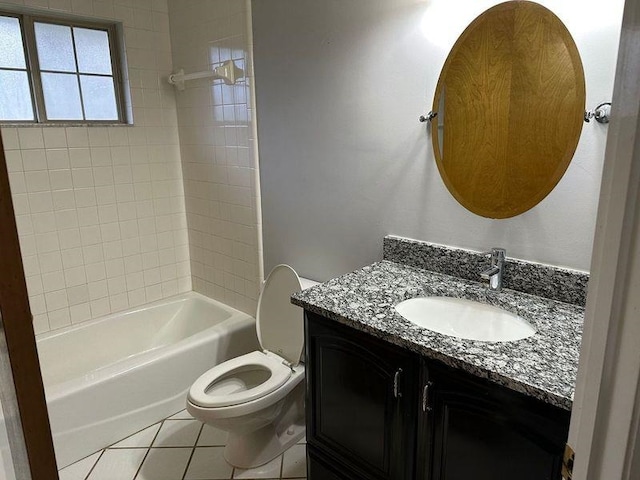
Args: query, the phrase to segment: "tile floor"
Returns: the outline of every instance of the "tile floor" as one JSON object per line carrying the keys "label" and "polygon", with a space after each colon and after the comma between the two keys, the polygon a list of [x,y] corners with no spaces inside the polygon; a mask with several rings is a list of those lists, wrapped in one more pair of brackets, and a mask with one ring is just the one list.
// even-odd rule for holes
{"label": "tile floor", "polygon": [[87,457],[59,471],[60,480],[207,480],[230,479],[306,479],[306,446],[304,441],[292,447],[282,455],[267,464],[255,469],[247,470],[232,467],[223,459],[223,451],[226,439],[226,433],[194,420],[186,411],[182,411],[127,438],[101,451]]}

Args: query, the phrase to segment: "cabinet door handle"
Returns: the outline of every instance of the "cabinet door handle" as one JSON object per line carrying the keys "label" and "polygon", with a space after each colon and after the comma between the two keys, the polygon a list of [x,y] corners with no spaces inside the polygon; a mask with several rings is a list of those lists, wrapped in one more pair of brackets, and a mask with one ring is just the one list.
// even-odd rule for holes
{"label": "cabinet door handle", "polygon": [[433,382],[427,382],[424,387],[423,389],[422,402],[422,411],[424,412],[428,412],[432,411],[432,409],[429,405],[429,388],[431,387],[432,383]]}
{"label": "cabinet door handle", "polygon": [[394,395],[395,398],[398,398],[402,396],[402,394],[399,389],[399,378],[402,372],[402,371],[401,367],[395,372],[394,379],[394,383],[393,387]]}

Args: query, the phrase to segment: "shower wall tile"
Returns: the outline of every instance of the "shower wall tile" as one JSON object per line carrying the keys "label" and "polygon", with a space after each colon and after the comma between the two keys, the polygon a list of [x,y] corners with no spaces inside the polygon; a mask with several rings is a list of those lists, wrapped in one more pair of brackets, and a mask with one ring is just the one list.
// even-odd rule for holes
{"label": "shower wall tile", "polygon": [[188,73],[209,71],[228,60],[234,60],[247,74],[234,85],[225,85],[222,80],[205,79],[187,82],[185,90],[176,94],[193,285],[194,290],[254,315],[262,276],[261,265],[259,201],[257,181],[256,145],[251,90],[253,84],[248,31],[248,4],[243,0],[219,0],[213,3],[194,0],[170,0],[168,4],[174,66]]}
{"label": "shower wall tile", "polygon": [[5,3],[39,9],[44,14],[57,12],[122,22],[132,103],[133,125],[106,127],[3,127],[1,131],[7,162],[35,328],[41,333],[191,290],[191,271],[175,92],[165,79],[173,70],[167,1],[97,0],[0,0],[0,4]]}

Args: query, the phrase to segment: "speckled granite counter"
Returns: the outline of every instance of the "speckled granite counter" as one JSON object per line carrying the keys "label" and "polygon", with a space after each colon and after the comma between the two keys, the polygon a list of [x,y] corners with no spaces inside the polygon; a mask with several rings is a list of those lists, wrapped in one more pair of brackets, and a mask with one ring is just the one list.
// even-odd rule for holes
{"label": "speckled granite counter", "polygon": [[[584,311],[582,307],[506,289],[499,293],[488,292],[484,284],[387,261],[382,261],[295,294],[291,302],[306,309],[454,367],[458,368],[565,409],[571,409],[576,377]],[[445,296],[466,298],[498,306],[517,314],[531,323],[538,332],[531,337],[518,341],[497,343],[466,340],[439,334],[412,324],[397,313],[393,307],[401,301],[418,296]]]}

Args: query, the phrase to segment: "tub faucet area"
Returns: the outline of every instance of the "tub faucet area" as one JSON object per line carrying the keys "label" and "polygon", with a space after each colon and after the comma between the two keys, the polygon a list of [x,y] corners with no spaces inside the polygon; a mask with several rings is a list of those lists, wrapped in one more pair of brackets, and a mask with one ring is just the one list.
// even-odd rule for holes
{"label": "tub faucet area", "polygon": [[492,250],[483,254],[485,256],[491,259],[491,266],[480,273],[481,278],[489,280],[488,287],[489,291],[500,292],[502,289],[502,279],[505,259],[506,257],[506,250],[502,248],[492,248]]}

